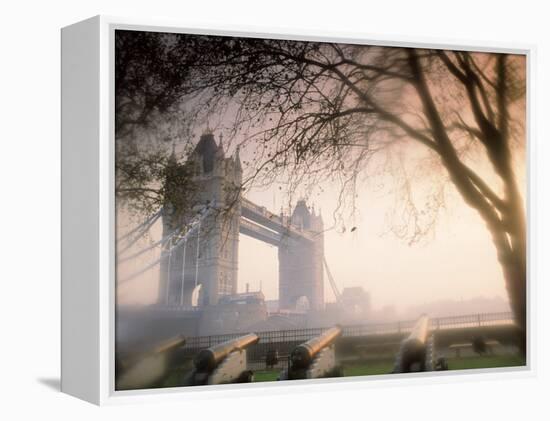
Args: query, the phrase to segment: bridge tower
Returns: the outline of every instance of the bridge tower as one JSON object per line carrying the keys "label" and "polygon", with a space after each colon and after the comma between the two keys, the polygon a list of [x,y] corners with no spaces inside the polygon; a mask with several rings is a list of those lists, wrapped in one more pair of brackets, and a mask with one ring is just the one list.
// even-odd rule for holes
{"label": "bridge tower", "polygon": [[[198,306],[216,305],[220,296],[237,293],[238,250],[240,211],[240,189],[242,181],[242,170],[238,150],[233,157],[225,157],[221,136],[217,145],[212,131],[207,131],[201,137],[186,163],[179,164],[174,154],[169,165],[179,168],[190,164],[192,169],[192,184],[194,193],[192,201],[195,206],[187,207],[185,212],[177,212],[173,203],[166,203],[163,218],[163,238],[197,218],[200,212],[209,211],[201,221],[199,228],[194,230],[185,242],[173,249],[175,239],[167,243],[162,250],[162,254],[158,300],[159,304],[190,307],[192,303],[192,294],[197,286],[201,286],[198,298]],[[189,185],[178,188],[189,189]]]}
{"label": "bridge tower", "polygon": [[279,309],[295,309],[307,299],[307,304],[310,310],[321,310],[324,306],[323,267],[324,245],[323,221],[321,214],[317,215],[314,209],[308,209],[305,200],[299,200],[290,218],[290,223],[309,235],[310,241],[306,241],[291,236],[282,240],[278,250],[279,262]]}

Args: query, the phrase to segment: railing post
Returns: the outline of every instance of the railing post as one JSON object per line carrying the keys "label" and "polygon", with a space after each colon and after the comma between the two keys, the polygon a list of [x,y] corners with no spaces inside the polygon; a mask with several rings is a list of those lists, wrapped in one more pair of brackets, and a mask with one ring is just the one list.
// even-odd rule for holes
{"label": "railing post", "polygon": [[481,327],[481,316],[479,313],[477,316],[478,326]]}

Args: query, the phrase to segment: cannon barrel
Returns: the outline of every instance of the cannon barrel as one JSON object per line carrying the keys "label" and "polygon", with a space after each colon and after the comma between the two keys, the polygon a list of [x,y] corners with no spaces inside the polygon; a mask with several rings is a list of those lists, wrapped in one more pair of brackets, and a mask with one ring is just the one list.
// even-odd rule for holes
{"label": "cannon barrel", "polygon": [[424,347],[426,344],[428,335],[429,327],[429,319],[427,315],[422,315],[414,326],[411,332],[408,337],[403,341],[403,347],[415,349],[419,347]]}
{"label": "cannon barrel", "polygon": [[120,366],[119,369],[126,369],[145,359],[156,355],[165,353],[170,354],[179,347],[185,345],[186,339],[184,335],[178,335],[160,342],[152,346],[146,347],[142,345],[138,345],[137,348],[129,352],[121,352],[117,353],[117,364]]}
{"label": "cannon barrel", "polygon": [[422,315],[415,324],[410,334],[402,342],[396,363],[395,372],[405,372],[416,371],[413,366],[417,365],[421,372],[425,370],[425,363],[429,329],[429,319],[426,315]]}
{"label": "cannon barrel", "polygon": [[135,389],[153,387],[161,383],[171,373],[171,369],[181,362],[182,355],[180,351],[181,347],[185,344],[186,340],[183,335],[179,335],[161,342],[148,349],[125,356],[117,355],[116,368],[117,372],[116,377],[116,384],[117,390]]}
{"label": "cannon barrel", "polygon": [[229,354],[234,351],[243,349],[258,342],[260,338],[255,334],[251,333],[231,340],[229,340],[200,351],[194,359],[194,364],[197,370],[204,370],[211,371]]}
{"label": "cannon barrel", "polygon": [[324,348],[332,344],[342,333],[342,328],[339,326],[334,326],[316,337],[296,347],[291,354],[291,361],[294,369],[303,368],[307,368],[318,353]]}
{"label": "cannon barrel", "polygon": [[151,353],[156,354],[164,352],[168,352],[180,346],[185,345],[186,339],[184,335],[179,335],[162,342],[152,349]]}

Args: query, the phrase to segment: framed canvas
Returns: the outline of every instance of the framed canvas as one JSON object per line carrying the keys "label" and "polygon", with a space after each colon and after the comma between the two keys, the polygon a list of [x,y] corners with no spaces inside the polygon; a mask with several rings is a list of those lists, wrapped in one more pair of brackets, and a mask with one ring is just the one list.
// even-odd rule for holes
{"label": "framed canvas", "polygon": [[184,28],[172,23],[96,17],[62,29],[62,391],[98,404],[144,400],[295,391],[300,389],[362,386],[376,387],[379,381],[403,383],[434,382],[465,376],[522,376],[532,371],[529,260],[529,147],[530,63],[533,47],[402,40],[339,34],[255,32],[234,28]]}

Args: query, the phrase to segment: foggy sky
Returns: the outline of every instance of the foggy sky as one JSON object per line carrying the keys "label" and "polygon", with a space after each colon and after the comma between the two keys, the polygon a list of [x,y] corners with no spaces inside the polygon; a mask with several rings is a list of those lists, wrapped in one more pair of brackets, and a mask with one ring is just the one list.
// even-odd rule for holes
{"label": "foggy sky", "polygon": [[[360,286],[370,293],[373,307],[379,309],[385,306],[393,306],[399,311],[404,311],[409,307],[440,300],[467,300],[478,297],[499,298],[508,301],[502,273],[490,235],[478,214],[463,202],[450,182],[446,186],[446,208],[440,213],[433,233],[420,243],[411,246],[388,231],[387,213],[395,206],[394,199],[366,178],[358,183],[357,212],[343,221],[347,231],[343,232],[342,222],[325,232],[325,256],[340,291],[345,287]],[[277,248],[240,234],[238,290],[244,291],[248,282],[250,290],[262,290],[267,299],[278,299],[278,269]],[[156,301],[158,273],[158,266],[129,284],[119,288],[119,303],[150,303]],[[316,212],[321,212],[327,229],[334,223],[332,215],[337,203],[338,186],[328,182],[318,187],[325,192],[312,195],[307,204],[314,205]],[[288,198],[275,184],[268,188],[254,188],[244,194],[248,199],[276,213],[288,204]],[[121,265],[119,273],[131,273],[158,257],[159,252],[155,251],[130,264]],[[160,222],[151,231],[151,238],[136,245],[137,249],[161,236]],[[334,297],[325,274],[325,301],[333,301]],[[521,186],[525,184],[523,166],[519,166],[517,175]],[[240,152],[244,162],[251,151]],[[128,223],[123,217],[118,219],[121,227]],[[301,197],[298,191],[294,197],[294,202]],[[352,226],[356,227],[355,232],[349,232]],[[419,183],[430,183],[428,179]],[[234,152],[229,148],[228,154]]]}
{"label": "foggy sky", "polygon": [[[479,297],[508,299],[503,275],[490,234],[477,212],[467,205],[449,181],[445,188],[445,206],[438,215],[433,232],[417,244],[411,245],[389,232],[388,213],[395,209],[395,198],[387,192],[392,189],[391,172],[380,179],[372,178],[366,173],[360,177],[357,187],[356,211],[325,233],[325,256],[340,291],[346,287],[360,286],[370,293],[373,306],[377,309],[390,305],[403,312],[407,307],[440,300],[468,300]],[[262,290],[267,299],[278,299],[278,271],[277,248],[240,235],[238,290],[244,291],[248,283],[251,290]],[[321,210],[326,229],[334,223],[332,215],[338,203],[339,186],[327,181],[317,186],[319,191],[295,192],[292,198],[293,205],[303,195],[308,195],[308,205],[314,205],[317,212]],[[158,267],[118,290],[118,302],[123,303],[150,303],[156,301],[158,273]],[[225,113],[209,116],[207,125],[214,130],[216,138],[223,132],[226,155],[234,153],[236,147],[248,133],[231,133],[235,110],[228,107]],[[286,210],[289,198],[285,194],[285,189],[275,183],[267,188],[253,188],[244,193],[247,198],[277,214],[283,206]],[[484,154],[478,151],[470,157],[468,164],[490,183],[498,181]],[[418,154],[426,153],[426,147],[413,144],[400,150],[411,174],[416,170],[415,165],[419,165]],[[523,144],[514,156],[514,170],[524,198],[526,182]],[[156,250],[119,269],[119,273],[131,273],[159,257],[160,250]],[[411,175],[417,186],[428,188],[439,176],[439,182],[448,175],[440,165],[433,175],[424,178]],[[251,170],[244,162],[253,162],[253,143],[249,143],[240,151],[245,173]],[[334,301],[334,296],[325,275],[325,301]],[[160,221],[152,230],[150,242],[161,238]],[[123,215],[118,218],[122,234],[131,224]],[[194,138],[195,143],[207,126],[195,129]],[[523,102],[516,111],[524,118],[525,107]],[[142,242],[137,249],[148,243]],[[183,145],[176,145],[181,151]],[[353,233],[351,227],[357,227]]]}

